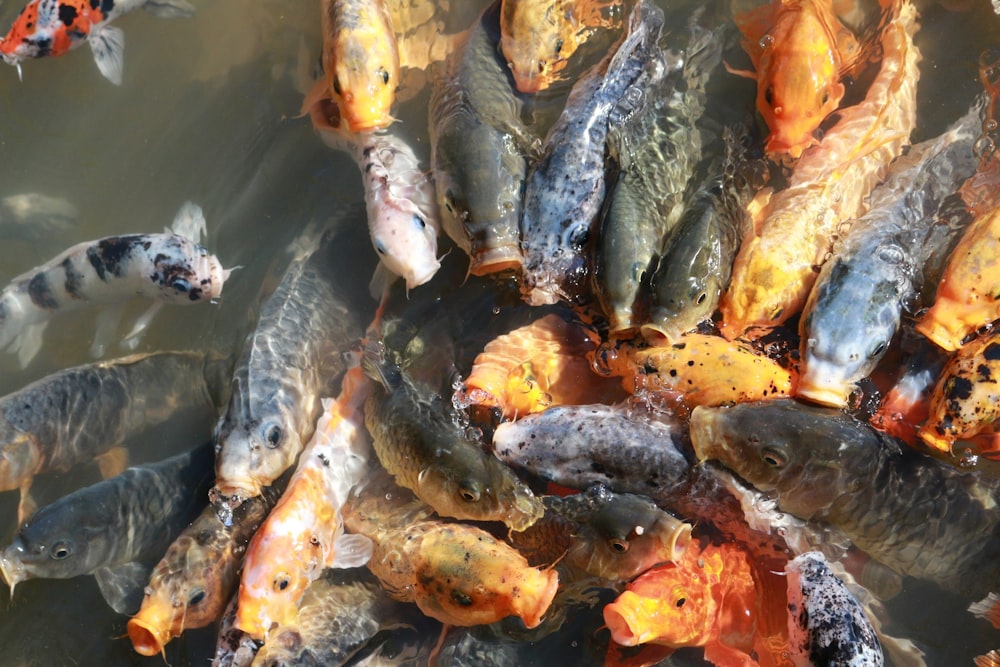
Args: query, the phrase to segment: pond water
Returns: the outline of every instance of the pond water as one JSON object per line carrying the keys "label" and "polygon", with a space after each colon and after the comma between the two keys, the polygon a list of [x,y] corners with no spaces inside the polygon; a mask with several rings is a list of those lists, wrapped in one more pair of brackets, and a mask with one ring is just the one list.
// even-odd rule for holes
{"label": "pond water", "polygon": [[[202,0],[193,19],[164,20],[138,11],[116,21],[126,36],[124,83],[118,88],[101,77],[86,46],[63,57],[23,62],[23,83],[13,68],[0,68],[0,198],[31,191],[66,200],[78,211],[77,224],[40,239],[10,231],[0,238],[0,284],[35,266],[75,243],[113,234],[162,231],[186,199],[202,205],[208,222],[207,246],[228,267],[238,266],[218,304],[163,309],[141,342],[138,350],[183,349],[237,350],[253,318],[261,287],[276,281],[290,257],[285,248],[310,222],[325,220],[362,201],[360,176],[349,156],[329,150],[298,113],[304,82],[315,68],[321,42],[317,0]],[[106,607],[91,576],[67,581],[31,581],[20,585],[11,601],[0,586],[0,665],[155,665],[164,660],[137,656],[124,636],[126,619]],[[1000,36],[1000,22],[985,0],[969,1],[956,12],[932,2],[921,8],[926,20],[917,40],[923,51],[918,139],[927,138],[963,112],[978,86],[976,62],[979,51]],[[889,632],[915,640],[933,665],[972,665],[972,657],[1000,646],[1000,633],[965,612],[965,603],[929,585],[909,580],[902,594],[888,604],[893,620]],[[97,311],[82,311],[49,324],[40,354],[23,370],[14,355],[0,352],[0,394],[8,393],[55,370],[88,362]],[[196,445],[212,425],[211,417],[193,415],[159,430],[132,450],[133,462],[158,460]],[[172,667],[206,664],[214,649],[214,628],[188,632],[167,646],[165,658]],[[96,479],[96,471],[86,467],[66,475],[40,478],[36,484],[41,502]],[[398,112],[406,132],[427,153],[425,93],[404,104]],[[357,264],[342,266],[344,282],[368,283],[375,257],[364,233],[358,235]],[[0,535],[6,545],[15,527],[16,493],[0,494]],[[468,26],[483,0],[451,0],[454,27]],[[734,81],[730,103],[737,115],[753,105],[752,88]],[[15,0],[0,5],[0,26],[8,26],[22,6]],[[699,664],[698,651],[683,651],[669,664]],[[123,334],[145,306],[135,305],[121,325]],[[104,355],[110,359],[128,352],[112,345]]]}

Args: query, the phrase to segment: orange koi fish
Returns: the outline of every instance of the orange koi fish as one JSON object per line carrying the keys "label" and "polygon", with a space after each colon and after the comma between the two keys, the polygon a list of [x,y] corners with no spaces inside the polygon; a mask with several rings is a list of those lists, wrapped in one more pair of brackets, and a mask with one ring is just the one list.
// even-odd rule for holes
{"label": "orange koi fish", "polygon": [[371,541],[361,535],[345,535],[340,510],[351,488],[364,474],[370,447],[363,421],[362,407],[370,392],[371,383],[356,366],[345,375],[343,389],[337,400],[328,402],[312,440],[301,456],[299,464],[278,504],[252,539],[248,548],[241,582],[235,627],[258,639],[266,639],[273,628],[295,625],[300,599],[308,584],[328,567],[356,567],[364,564],[371,555]]}
{"label": "orange koi fish", "polygon": [[89,43],[101,74],[116,85],[122,84],[124,37],[122,30],[109,24],[118,17],[140,7],[155,15],[168,18],[193,16],[194,8],[187,0],[32,0],[22,11],[5,37],[0,40],[0,56],[6,63],[17,67],[19,79],[21,75],[20,60],[61,55],[85,43]]}
{"label": "orange koi fish", "polygon": [[637,348],[624,347],[618,350],[602,350],[596,355],[594,363],[599,372],[623,377],[623,385],[630,393],[651,392],[670,396],[676,394],[689,409],[699,405],[717,405],[774,398],[790,395],[793,385],[792,374],[775,361],[757,353],[747,344],[737,341],[728,341],[718,336],[695,333],[689,333],[680,337],[675,344],[661,347]]}
{"label": "orange koi fish", "polygon": [[535,93],[543,90],[562,78],[562,73],[572,55],[599,28],[619,28],[621,20],[621,0],[501,0],[501,49],[510,67],[518,90],[524,93]]}
{"label": "orange koi fish", "polygon": [[744,37],[743,46],[751,58],[758,82],[757,108],[770,130],[766,147],[767,153],[786,153],[797,159],[804,149],[819,142],[814,133],[826,117],[838,107],[846,90],[840,79],[859,62],[860,47],[853,33],[842,24],[834,12],[832,0],[774,0],[767,4],[736,16],[735,20]]}
{"label": "orange koi fish", "polygon": [[586,355],[594,352],[596,346],[582,326],[568,322],[557,314],[551,314],[490,341],[475,359],[471,372],[458,393],[456,404],[484,409],[498,408],[506,419],[510,420],[544,410],[553,405],[580,405],[594,403],[615,403],[625,397],[615,383],[610,383],[592,371]]}
{"label": "orange koi fish", "polygon": [[953,351],[962,346],[964,340],[978,329],[1000,318],[1000,264],[996,261],[1000,253],[1000,205],[972,222],[953,251],[941,279],[933,305],[917,322],[916,330],[946,350]]}
{"label": "orange koi fish", "polygon": [[816,268],[826,260],[839,226],[866,211],[866,196],[884,177],[889,163],[900,153],[915,125],[919,53],[912,41],[917,28],[915,8],[907,1],[894,3],[892,11],[901,5],[881,33],[882,65],[863,102],[843,110],[836,125],[828,132],[821,144],[804,153],[796,165],[788,187],[772,196],[762,191],[749,207],[756,212],[754,231],[744,239],[735,261],[730,286],[719,304],[723,317],[720,327],[726,338],[736,338],[755,325],[774,327],[801,311],[817,276]]}

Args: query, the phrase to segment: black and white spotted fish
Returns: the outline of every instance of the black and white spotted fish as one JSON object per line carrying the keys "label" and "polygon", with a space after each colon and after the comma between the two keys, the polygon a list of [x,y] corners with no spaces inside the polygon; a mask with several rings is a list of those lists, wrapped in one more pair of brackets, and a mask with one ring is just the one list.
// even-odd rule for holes
{"label": "black and white spotted fish", "polygon": [[[137,296],[163,303],[184,305],[213,300],[219,297],[231,270],[224,269],[216,256],[187,236],[173,232],[112,236],[75,245],[49,261],[13,279],[0,293],[0,349],[10,347],[17,352],[21,365],[26,365],[36,354],[41,343],[41,333],[50,318],[58,314],[97,304],[120,306],[130,297]],[[175,222],[176,226],[197,227],[202,221],[200,208],[188,202],[182,208]],[[128,336],[133,337],[144,328],[151,314],[146,314]],[[91,352],[100,355],[100,345]]]}
{"label": "black and white spotted fish", "polygon": [[108,24],[118,17],[140,7],[155,15],[163,17],[187,17],[193,15],[194,7],[186,0],[33,0],[25,6],[5,37],[0,40],[0,58],[17,68],[20,77],[20,60],[61,55],[85,43],[89,43],[100,72],[114,84],[120,85],[122,81],[124,38],[122,30]]}

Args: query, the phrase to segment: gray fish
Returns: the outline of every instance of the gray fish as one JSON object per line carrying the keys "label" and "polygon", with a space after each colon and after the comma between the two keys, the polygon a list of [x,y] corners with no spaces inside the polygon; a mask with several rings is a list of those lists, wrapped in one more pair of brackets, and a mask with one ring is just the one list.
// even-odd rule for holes
{"label": "gray fish", "polygon": [[23,193],[4,197],[0,202],[0,237],[37,243],[45,241],[53,237],[63,237],[78,224],[78,211],[70,202],[38,193]]}
{"label": "gray fish", "polygon": [[971,472],[964,472],[903,446],[839,410],[806,406],[789,399],[745,404],[724,408],[695,408],[691,420],[691,438],[698,458],[718,460],[761,491],[775,494],[779,509],[804,519],[830,524],[849,538],[854,545],[899,574],[926,579],[970,598],[1000,588],[1000,515],[997,511],[998,482]]}
{"label": "gray fish", "polygon": [[41,509],[18,531],[12,542],[0,555],[0,570],[12,593],[19,582],[35,578],[69,578],[85,574],[94,574],[106,600],[119,613],[133,613],[138,607],[150,571],[149,563],[159,557],[178,533],[196,516],[205,503],[205,494],[211,484],[213,449],[209,442],[198,448],[155,464],[130,468],[120,475],[76,491]]}
{"label": "gray fish", "polygon": [[588,284],[588,254],[606,187],[606,140],[612,111],[643,72],[646,63],[659,53],[658,40],[663,24],[663,12],[648,1],[639,0],[632,12],[627,33],[617,48],[580,78],[571,90],[562,113],[550,129],[545,141],[543,155],[532,167],[525,186],[524,204],[520,226],[524,263],[522,292],[530,305],[553,304],[560,300],[574,302],[584,297]]}
{"label": "gray fish", "polygon": [[857,381],[869,375],[887,351],[898,328],[904,310],[914,311],[922,282],[921,269],[933,248],[925,245],[941,201],[957,189],[963,180],[975,172],[977,161],[972,148],[981,132],[982,104],[977,104],[942,135],[911,147],[909,152],[892,163],[887,179],[872,192],[869,210],[854,222],[818,275],[800,319],[801,369],[796,394],[808,400],[836,407],[845,407]]}
{"label": "gray fish", "polygon": [[140,436],[150,428],[190,409],[213,415],[224,399],[225,382],[221,379],[231,366],[228,361],[214,361],[197,352],[161,352],[137,355],[70,368],[43,378],[0,399],[0,490],[21,489],[20,519],[24,520],[34,507],[29,492],[34,475],[46,472],[63,472]]}
{"label": "gray fish", "polygon": [[884,663],[883,653],[876,632],[861,605],[848,588],[831,570],[822,554],[809,552],[790,560],[785,568],[788,578],[788,589],[790,652],[808,658],[811,664],[829,667],[881,667]]}
{"label": "gray fish", "polygon": [[666,52],[654,53],[633,85],[628,88],[610,116],[608,135],[608,153],[619,169],[618,180],[610,187],[596,252],[595,282],[597,294],[608,317],[612,334],[633,331],[643,321],[637,309],[639,294],[660,251],[665,235],[677,224],[695,167],[702,155],[702,135],[695,124],[705,111],[705,85],[720,61],[725,40],[722,27],[712,31],[698,24],[699,11],[689,23],[690,38],[688,46],[679,58]]}
{"label": "gray fish", "polygon": [[362,334],[358,307],[350,301],[349,281],[340,274],[338,258],[340,236],[332,232],[315,239],[292,262],[274,293],[264,302],[256,328],[247,337],[232,380],[232,393],[227,411],[217,425],[216,483],[211,492],[212,502],[223,515],[244,500],[258,495],[292,465],[312,434],[321,410],[320,397],[331,396],[345,369],[343,354]]}
{"label": "gray fish", "polygon": [[482,275],[521,265],[518,222],[521,210],[522,190],[527,170],[526,156],[537,151],[538,141],[520,120],[520,99],[515,93],[511,72],[499,52],[499,1],[485,10],[446,61],[444,72],[434,78],[429,107],[431,159],[444,230],[470,257],[469,273]]}

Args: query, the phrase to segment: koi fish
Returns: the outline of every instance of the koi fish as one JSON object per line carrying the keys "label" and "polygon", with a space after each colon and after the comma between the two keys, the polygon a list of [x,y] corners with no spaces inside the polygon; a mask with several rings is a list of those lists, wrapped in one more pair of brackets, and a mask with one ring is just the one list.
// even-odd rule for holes
{"label": "koi fish", "polygon": [[351,488],[364,477],[370,444],[363,425],[362,408],[371,391],[371,383],[356,366],[347,372],[340,396],[335,400],[324,400],[324,413],[309,444],[301,456],[297,468],[277,505],[253,537],[247,550],[241,583],[235,626],[256,639],[268,641],[274,627],[295,627],[299,602],[310,583],[317,579],[324,568],[359,567],[371,556],[371,541],[362,535],[345,535],[340,510]]}
{"label": "koi fish", "polygon": [[595,350],[595,344],[582,326],[568,322],[556,313],[544,317],[490,341],[476,358],[470,373],[456,394],[454,401],[457,406],[500,410],[504,418],[513,419],[544,410],[553,405],[576,405],[603,402],[616,402],[624,396],[618,385],[594,374],[585,356]]}
{"label": "koi fish", "polygon": [[402,488],[396,487],[388,491],[381,480],[353,494],[344,508],[344,522],[349,531],[368,536],[374,544],[374,552],[368,566],[391,596],[403,602],[415,602],[424,614],[445,624],[467,626],[493,623],[509,616],[518,616],[529,629],[537,627],[551,604],[558,587],[558,573],[553,569],[540,570],[533,567],[513,548],[478,528],[467,524],[451,524],[430,518],[430,509]]}
{"label": "koi fish", "polygon": [[750,56],[757,78],[757,108],[770,131],[766,146],[767,153],[787,153],[794,158],[799,158],[805,149],[819,142],[814,133],[830,113],[837,109],[845,93],[842,78],[860,62],[862,51],[855,36],[835,15],[832,0],[773,0],[765,5],[737,15],[734,20],[744,36],[743,47]]}
{"label": "koi fish", "polygon": [[76,491],[41,509],[19,529],[11,544],[0,553],[0,572],[13,593],[19,582],[35,578],[70,578],[84,574],[94,574],[105,600],[119,613],[129,613],[138,608],[144,586],[149,576],[148,562],[164,551],[173,539],[201,510],[212,476],[213,447],[209,442],[198,448],[155,464],[130,468],[120,475]]}
{"label": "koi fish", "polygon": [[250,667],[260,646],[254,639],[234,626],[236,614],[238,594],[234,594],[230,600],[220,620],[215,653],[212,663],[212,667]]}
{"label": "koi fish", "polygon": [[563,72],[573,55],[599,28],[616,29],[621,24],[620,0],[501,0],[501,35],[500,46],[511,70],[518,90],[524,93],[536,93],[546,89],[553,83],[563,78]]}
{"label": "koi fish", "polygon": [[6,63],[16,67],[21,79],[21,61],[25,59],[61,55],[85,43],[90,45],[97,65],[102,75],[116,85],[122,84],[123,66],[124,32],[110,23],[117,18],[140,7],[154,15],[168,18],[189,17],[194,14],[194,6],[185,0],[66,0],[33,0],[25,6],[7,34],[0,41],[0,55]]}
{"label": "koi fish", "polygon": [[719,305],[724,319],[719,328],[728,339],[736,338],[753,326],[773,327],[779,325],[801,310],[816,279],[815,267],[822,264],[840,224],[860,216],[866,209],[866,196],[883,177],[890,162],[899,154],[916,124],[916,84],[919,77],[919,53],[912,40],[917,28],[915,7],[905,0],[881,33],[882,65],[863,102],[842,110],[840,118],[821,143],[803,154],[796,164],[788,187],[772,195],[763,191],[750,204],[756,212],[754,232],[745,237],[735,260],[730,285]]}
{"label": "koi fish", "polygon": [[[204,218],[200,208],[188,201],[179,211],[173,225],[176,232],[114,236],[77,244],[45,263],[14,278],[0,293],[0,347],[16,349],[22,367],[34,357],[41,345],[41,335],[51,317],[96,304],[118,305],[133,296],[151,299],[157,304],[186,305],[218,299],[231,271],[223,268],[218,258],[192,239],[191,226],[204,228]],[[135,339],[158,309],[155,305],[135,326],[126,339]],[[109,335],[103,328],[115,323],[113,319],[99,326],[98,339]],[[103,344],[95,341],[94,356],[103,352]],[[114,319],[120,315],[121,308],[113,309]]]}
{"label": "koi fish", "polygon": [[642,393],[679,396],[681,401],[690,408],[696,405],[714,405],[789,396],[793,387],[793,375],[774,360],[759,354],[746,343],[726,340],[718,336],[692,332],[683,335],[672,345],[644,348],[622,345],[617,350],[605,345],[595,356],[595,368],[605,374],[621,376],[626,390],[634,394]]}

